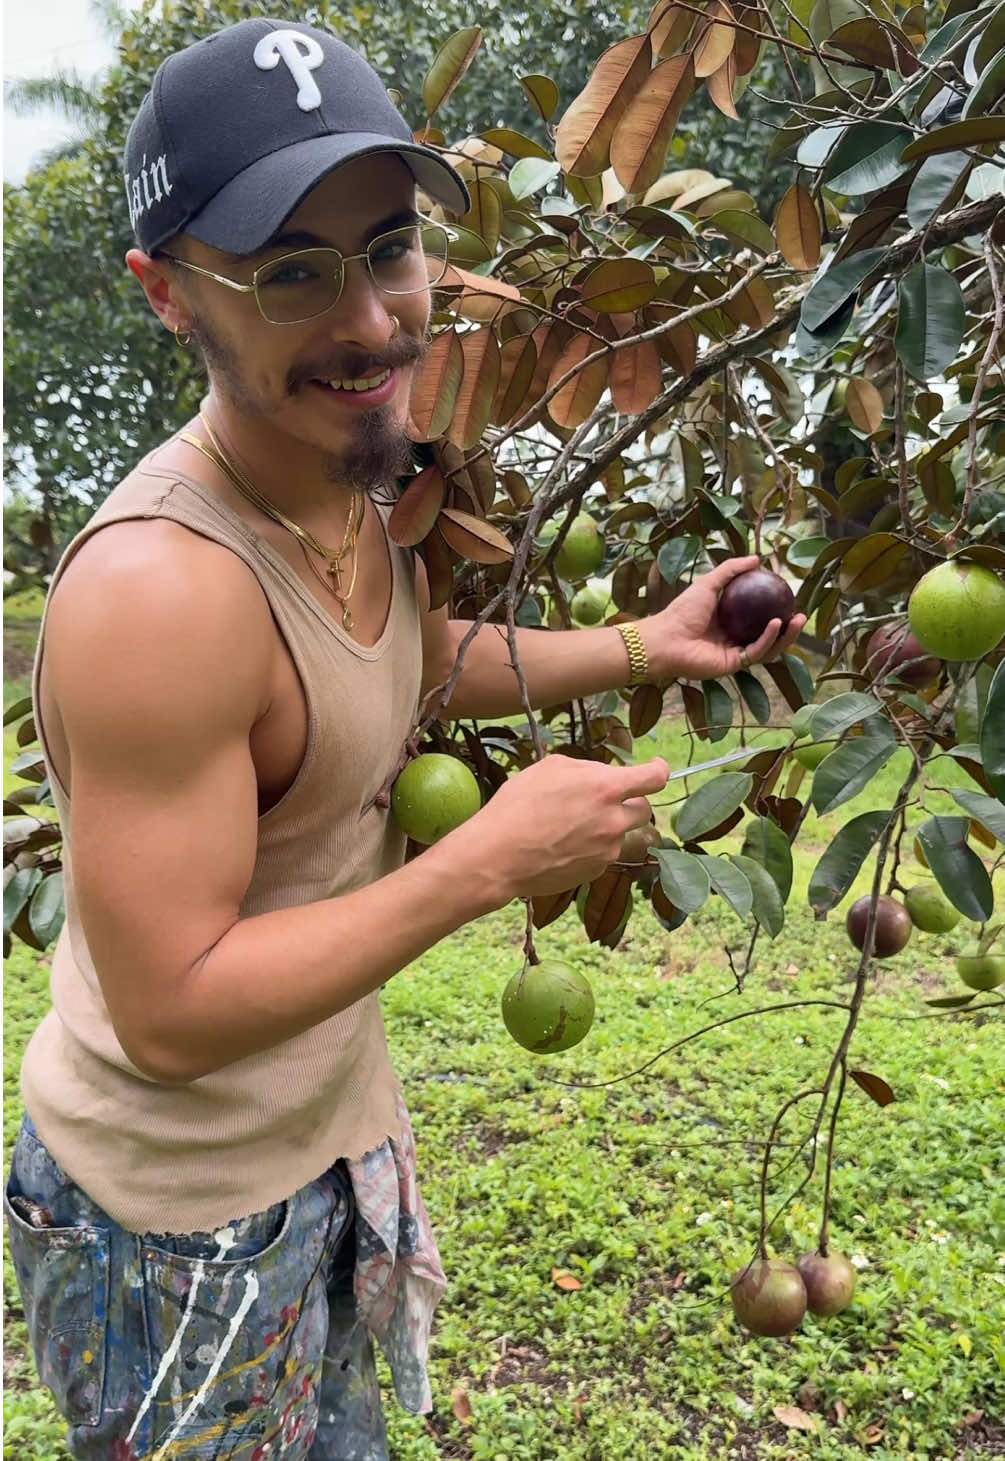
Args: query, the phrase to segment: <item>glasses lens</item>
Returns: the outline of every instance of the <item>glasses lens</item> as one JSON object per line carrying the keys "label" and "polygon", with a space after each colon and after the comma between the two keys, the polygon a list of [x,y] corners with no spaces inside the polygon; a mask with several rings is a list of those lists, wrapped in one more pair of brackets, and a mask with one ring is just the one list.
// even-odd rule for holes
{"label": "glasses lens", "polygon": [[404,294],[421,291],[440,281],[446,271],[448,239],[445,230],[434,224],[418,224],[389,232],[372,241],[367,252],[370,271],[375,284],[387,293]]}
{"label": "glasses lens", "polygon": [[316,248],[285,255],[256,270],[256,294],[261,311],[266,320],[275,323],[293,323],[311,318],[328,310],[334,305],[341,291],[343,265],[341,257],[334,249]]}

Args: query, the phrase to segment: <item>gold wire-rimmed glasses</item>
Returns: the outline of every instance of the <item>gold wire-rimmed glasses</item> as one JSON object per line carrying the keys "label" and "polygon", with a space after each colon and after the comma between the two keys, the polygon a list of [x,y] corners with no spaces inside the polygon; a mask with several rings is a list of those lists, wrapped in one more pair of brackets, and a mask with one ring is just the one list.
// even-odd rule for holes
{"label": "gold wire-rimmed glasses", "polygon": [[376,236],[362,253],[347,256],[330,247],[311,247],[284,254],[259,266],[246,284],[162,251],[160,255],[182,267],[239,292],[253,294],[262,318],[273,324],[298,324],[329,311],[337,303],[343,292],[346,263],[362,260],[375,286],[388,295],[416,294],[441,282],[447,270],[449,243],[458,236],[445,226],[425,219]]}

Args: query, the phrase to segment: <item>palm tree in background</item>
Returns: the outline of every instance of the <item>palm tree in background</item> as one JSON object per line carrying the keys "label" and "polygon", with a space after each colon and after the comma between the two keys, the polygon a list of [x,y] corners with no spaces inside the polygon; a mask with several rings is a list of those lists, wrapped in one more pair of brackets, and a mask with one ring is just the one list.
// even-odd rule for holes
{"label": "palm tree in background", "polygon": [[[100,123],[100,90],[105,75],[102,70],[87,79],[71,68],[40,77],[4,79],[4,105],[17,116],[26,117],[51,109],[75,128],[75,135],[40,154],[34,166],[43,170],[50,163],[77,155],[86,139]],[[130,21],[130,12],[117,0],[90,0],[89,9],[105,37],[115,46]]]}

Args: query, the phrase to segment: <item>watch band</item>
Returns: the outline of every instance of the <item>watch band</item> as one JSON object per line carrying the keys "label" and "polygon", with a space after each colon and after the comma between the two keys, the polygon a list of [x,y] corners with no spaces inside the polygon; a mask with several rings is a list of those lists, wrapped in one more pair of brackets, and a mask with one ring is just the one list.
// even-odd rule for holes
{"label": "watch band", "polygon": [[629,685],[633,686],[646,682],[649,677],[649,670],[647,656],[641,636],[634,623],[623,623],[616,626],[624,641],[628,655],[630,670]]}

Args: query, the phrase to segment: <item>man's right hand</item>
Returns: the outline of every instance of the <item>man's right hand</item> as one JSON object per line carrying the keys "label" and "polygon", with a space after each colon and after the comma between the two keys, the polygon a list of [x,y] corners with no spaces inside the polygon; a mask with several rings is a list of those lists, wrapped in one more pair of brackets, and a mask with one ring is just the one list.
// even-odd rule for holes
{"label": "man's right hand", "polygon": [[647,797],[664,789],[670,769],[662,758],[627,767],[553,754],[511,777],[483,809],[441,843],[444,853],[452,840],[478,863],[480,872],[489,869],[498,884],[500,905],[514,898],[551,895],[596,879],[618,857],[625,832],[650,823],[651,811]]}

